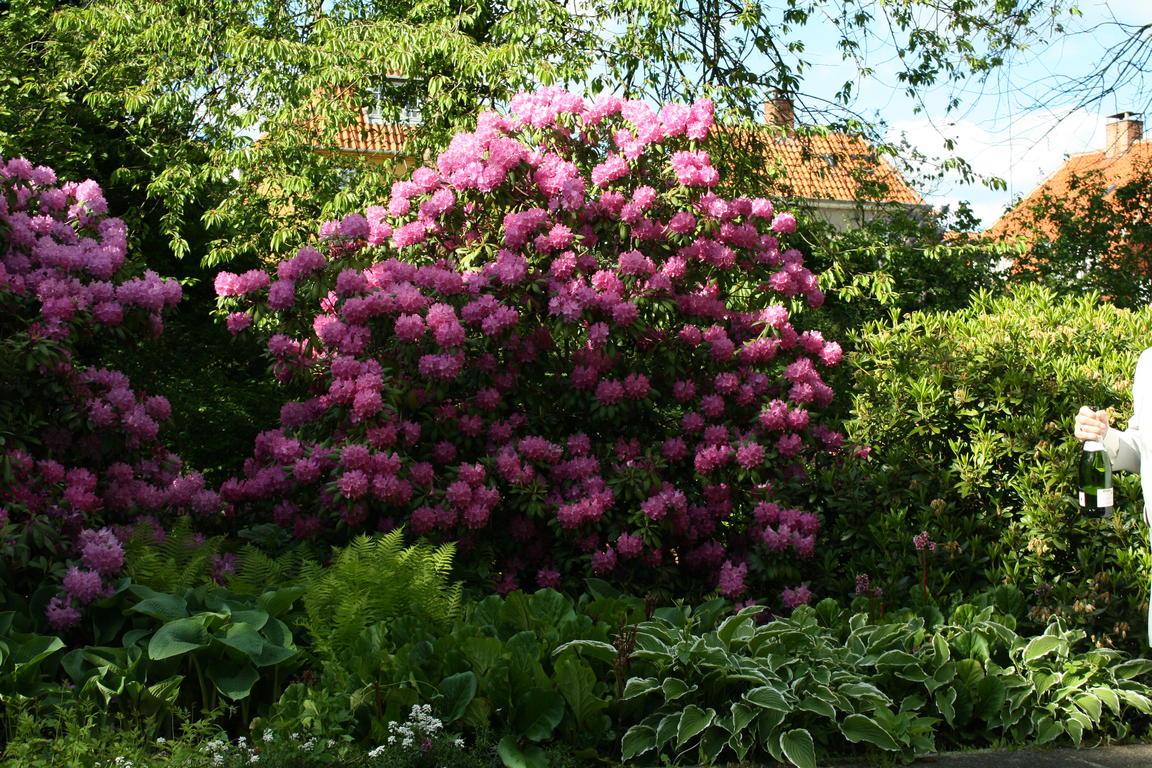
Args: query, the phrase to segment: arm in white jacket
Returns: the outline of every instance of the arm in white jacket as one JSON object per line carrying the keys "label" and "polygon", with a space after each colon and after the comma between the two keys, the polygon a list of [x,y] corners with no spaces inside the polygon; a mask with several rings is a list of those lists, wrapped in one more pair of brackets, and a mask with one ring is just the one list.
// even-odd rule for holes
{"label": "arm in white jacket", "polygon": [[1134,472],[1141,472],[1140,445],[1143,438],[1141,428],[1143,406],[1152,393],[1147,390],[1152,384],[1152,347],[1141,353],[1135,372],[1133,384],[1133,413],[1127,428],[1123,430],[1111,428],[1104,434],[1103,443],[1111,461],[1113,469]]}

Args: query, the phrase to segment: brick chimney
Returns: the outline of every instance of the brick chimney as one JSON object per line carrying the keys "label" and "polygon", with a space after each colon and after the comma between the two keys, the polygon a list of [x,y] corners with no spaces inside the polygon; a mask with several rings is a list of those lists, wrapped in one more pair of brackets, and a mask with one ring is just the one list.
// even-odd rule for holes
{"label": "brick chimney", "polygon": [[782,127],[790,129],[795,127],[795,114],[792,99],[786,96],[777,96],[767,100],[764,105],[764,111],[765,123],[770,126]]}
{"label": "brick chimney", "polygon": [[1109,158],[1117,158],[1128,152],[1133,143],[1142,139],[1143,125],[1141,120],[1135,119],[1140,113],[1128,112],[1123,112],[1108,117],[1115,122],[1106,124],[1106,141],[1105,156]]}

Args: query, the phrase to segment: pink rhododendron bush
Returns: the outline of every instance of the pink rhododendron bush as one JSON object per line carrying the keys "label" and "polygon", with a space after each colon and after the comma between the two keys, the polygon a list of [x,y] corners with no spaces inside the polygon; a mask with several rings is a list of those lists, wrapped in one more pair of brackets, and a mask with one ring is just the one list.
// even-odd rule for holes
{"label": "pink rhododendron bush", "polygon": [[811,464],[838,451],[843,438],[817,421],[833,395],[821,372],[840,361],[840,346],[793,324],[798,314],[823,302],[817,279],[788,241],[796,221],[762,198],[723,199],[714,192],[720,176],[703,147],[714,122],[710,101],[653,110],[643,103],[606,96],[592,103],[557,89],[515,97],[509,114],[482,113],[475,132],[458,134],[434,164],[393,185],[388,201],[322,227],[320,247],[306,246],[268,272],[220,273],[215,284],[231,330],[267,329],[277,377],[306,386],[309,396],[283,406],[281,428],[262,434],[242,476],[224,483],[220,495],[239,509],[260,509],[301,538],[343,539],[353,532],[404,525],[414,534],[459,541],[459,562],[503,590],[559,585],[569,578],[597,575],[639,590],[659,583],[687,595],[715,588],[734,599],[788,587],[788,602],[808,600],[796,563],[814,552],[820,519],[801,505]]}
{"label": "pink rhododendron bush", "polygon": [[0,160],[0,474],[0,521],[3,525],[5,582],[10,592],[38,602],[57,629],[77,623],[82,607],[108,594],[112,580],[123,567],[125,527],[144,517],[218,510],[219,499],[196,472],[183,473],[180,460],[165,449],[158,432],[171,411],[166,399],[133,390],[125,374],[82,362],[102,336],[105,343],[135,344],[138,338],[158,335],[163,328],[161,314],[181,300],[180,284],[134,268],[126,259],[127,232],[122,221],[107,215],[107,204],[95,181],[59,183],[53,171],[23,159]]}

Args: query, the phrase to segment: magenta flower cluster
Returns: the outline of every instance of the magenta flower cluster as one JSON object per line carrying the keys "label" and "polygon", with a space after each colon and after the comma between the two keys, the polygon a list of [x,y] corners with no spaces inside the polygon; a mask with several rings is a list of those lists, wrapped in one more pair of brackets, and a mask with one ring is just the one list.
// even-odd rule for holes
{"label": "magenta flower cluster", "polygon": [[15,370],[28,370],[28,380],[1,382],[8,396],[24,395],[53,399],[51,418],[39,425],[39,431],[10,442],[3,455],[11,474],[0,486],[0,504],[9,533],[40,520],[55,538],[49,549],[67,553],[61,595],[51,600],[45,615],[56,628],[64,629],[79,622],[82,607],[106,595],[111,578],[119,574],[124,562],[121,527],[140,517],[190,512],[210,513],[219,509],[219,498],[196,472],[183,472],[180,459],[166,450],[160,440],[160,425],[172,415],[167,399],[134,391],[127,376],[117,371],[79,365],[73,360],[74,343],[109,326],[155,335],[163,329],[161,314],[181,300],[180,284],[149,271],[135,275],[126,260],[127,232],[121,220],[107,216],[107,202],[94,181],[60,183],[52,170],[21,159],[0,160],[0,320],[9,331],[7,353],[23,356]]}
{"label": "magenta flower cluster", "polygon": [[[313,396],[283,406],[280,428],[262,435],[243,475],[225,483],[220,494],[235,505],[263,505],[273,519],[302,538],[405,524],[417,534],[458,541],[463,554],[501,590],[549,585],[589,573],[632,581],[682,576],[685,584],[708,585],[731,597],[766,588],[758,562],[787,563],[812,556],[821,521],[797,504],[813,462],[840,451],[844,436],[818,423],[817,412],[835,396],[821,372],[841,361],[840,345],[792,325],[795,314],[824,303],[817,276],[805,267],[802,252],[785,242],[797,221],[764,198],[718,196],[719,175],[704,146],[714,119],[710,101],[654,108],[610,95],[591,101],[553,88],[514,97],[509,114],[483,113],[474,132],[458,134],[434,164],[393,185],[387,203],[322,226],[319,247],[306,246],[270,273],[220,274],[215,283],[230,330],[242,332],[259,304],[281,327],[267,341],[279,378],[307,383]],[[807,601],[806,588],[795,588],[788,600]]]}

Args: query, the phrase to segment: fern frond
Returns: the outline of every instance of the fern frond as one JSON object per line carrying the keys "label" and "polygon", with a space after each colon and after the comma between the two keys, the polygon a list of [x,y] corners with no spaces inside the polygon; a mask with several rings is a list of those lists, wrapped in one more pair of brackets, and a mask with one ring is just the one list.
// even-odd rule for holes
{"label": "fern frond", "polygon": [[322,655],[337,662],[347,653],[364,628],[402,616],[413,616],[432,625],[443,627],[459,612],[463,584],[450,581],[455,545],[448,543],[435,547],[423,542],[404,547],[403,531],[397,529],[384,535],[358,537],[336,553],[326,568],[311,562],[300,569],[300,577],[308,589],[303,598],[306,615],[302,622],[313,638],[316,649]]}

